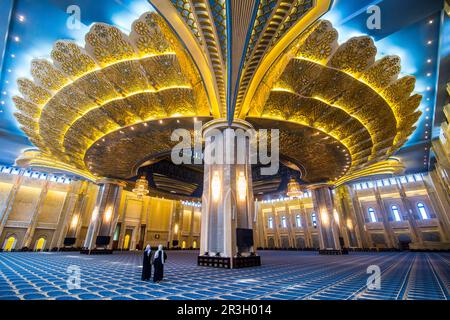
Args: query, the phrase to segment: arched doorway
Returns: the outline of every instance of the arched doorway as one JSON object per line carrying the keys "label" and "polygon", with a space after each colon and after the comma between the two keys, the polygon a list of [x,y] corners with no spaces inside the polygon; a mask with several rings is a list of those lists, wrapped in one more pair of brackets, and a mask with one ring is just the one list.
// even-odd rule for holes
{"label": "arched doorway", "polygon": [[186,249],[186,241],[182,241],[182,249]]}
{"label": "arched doorway", "polygon": [[192,245],[193,249],[196,249],[197,247],[197,242],[198,241],[194,240]]}
{"label": "arched doorway", "polygon": [[275,248],[275,243],[273,238],[268,238],[268,247],[271,249]]}
{"label": "arched doorway", "polygon": [[10,237],[6,239],[4,244],[3,249],[5,251],[10,251],[14,250],[17,242],[17,238],[14,236],[10,236]]}
{"label": "arched doorway", "polygon": [[130,241],[130,237],[131,238],[129,234],[126,234],[124,240],[123,250],[129,250]]}
{"label": "arched doorway", "polygon": [[35,251],[40,251],[44,250],[46,242],[46,239],[43,237],[42,237],[38,239],[35,246]]}

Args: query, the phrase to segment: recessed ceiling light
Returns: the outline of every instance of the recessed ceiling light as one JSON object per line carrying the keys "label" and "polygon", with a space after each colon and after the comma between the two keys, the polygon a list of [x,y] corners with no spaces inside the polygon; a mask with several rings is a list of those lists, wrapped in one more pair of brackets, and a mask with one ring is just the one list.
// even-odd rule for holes
{"label": "recessed ceiling light", "polygon": [[426,108],[426,111],[429,112],[430,110],[430,108]]}
{"label": "recessed ceiling light", "polygon": [[5,91],[2,92],[3,95],[7,95],[7,92]]}
{"label": "recessed ceiling light", "polygon": [[428,45],[432,44],[432,41],[430,39],[427,43]]}
{"label": "recessed ceiling light", "polygon": [[8,69],[8,73],[11,73],[13,71],[10,69]]}
{"label": "recessed ceiling light", "polygon": [[15,42],[20,42],[20,37],[16,36],[13,38]]}
{"label": "recessed ceiling light", "polygon": [[21,15],[18,15],[18,19],[20,22],[24,22],[25,20],[25,16]]}
{"label": "recessed ceiling light", "polygon": [[15,58],[17,56],[15,54],[11,54],[11,58]]}
{"label": "recessed ceiling light", "polygon": [[427,77],[430,77],[432,74],[431,73],[427,73]]}
{"label": "recessed ceiling light", "polygon": [[427,63],[431,63],[433,61],[431,59],[427,59]]}
{"label": "recessed ceiling light", "polygon": [[426,91],[431,91],[432,88],[430,87],[425,88],[428,90]]}

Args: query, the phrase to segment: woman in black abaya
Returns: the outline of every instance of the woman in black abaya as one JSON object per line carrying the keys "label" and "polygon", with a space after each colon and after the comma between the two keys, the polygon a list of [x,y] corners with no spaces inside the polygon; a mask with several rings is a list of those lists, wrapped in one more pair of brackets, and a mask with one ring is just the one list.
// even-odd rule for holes
{"label": "woman in black abaya", "polygon": [[158,283],[163,280],[164,268],[164,264],[167,257],[166,253],[163,250],[163,246],[159,244],[158,250],[155,254],[153,259],[154,271],[153,281],[157,283]]}
{"label": "woman in black abaya", "polygon": [[143,261],[142,278],[140,278],[144,281],[149,281],[151,277],[152,266],[151,259],[151,249],[150,245],[147,245],[145,250],[144,251]]}

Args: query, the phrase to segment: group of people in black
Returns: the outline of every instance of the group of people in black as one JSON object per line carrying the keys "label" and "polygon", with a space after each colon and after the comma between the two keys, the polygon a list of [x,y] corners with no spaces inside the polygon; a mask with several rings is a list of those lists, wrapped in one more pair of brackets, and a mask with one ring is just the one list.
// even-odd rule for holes
{"label": "group of people in black", "polygon": [[153,282],[158,283],[163,280],[164,272],[164,265],[168,255],[164,251],[162,245],[159,245],[158,249],[152,256],[152,251],[150,245],[147,245],[144,251],[143,261],[142,278],[143,281],[149,281],[151,277],[152,273],[152,264],[154,268]]}

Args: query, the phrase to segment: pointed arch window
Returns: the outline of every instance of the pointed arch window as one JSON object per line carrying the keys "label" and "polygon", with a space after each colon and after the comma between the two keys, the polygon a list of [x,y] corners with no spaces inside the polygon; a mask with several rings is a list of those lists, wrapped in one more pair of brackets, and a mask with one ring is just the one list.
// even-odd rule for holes
{"label": "pointed arch window", "polygon": [[374,209],[370,207],[369,209],[368,207],[368,213],[370,222],[377,222],[377,219],[376,214]]}
{"label": "pointed arch window", "polygon": [[269,229],[273,229],[273,218],[271,217],[269,217],[268,221],[268,225]]}
{"label": "pointed arch window", "polygon": [[426,220],[429,219],[429,216],[424,204],[420,202],[416,204],[420,215],[420,217],[422,220]]}
{"label": "pointed arch window", "polygon": [[282,219],[282,226],[283,228],[287,228],[287,220],[285,216],[283,216]]}
{"label": "pointed arch window", "polygon": [[315,212],[314,211],[311,215],[311,218],[314,229],[315,228],[317,227],[317,216]]}

